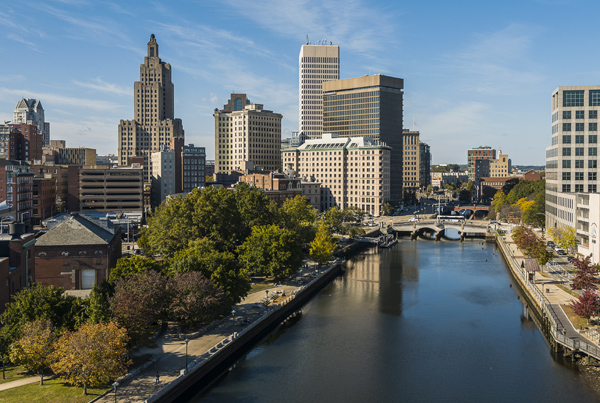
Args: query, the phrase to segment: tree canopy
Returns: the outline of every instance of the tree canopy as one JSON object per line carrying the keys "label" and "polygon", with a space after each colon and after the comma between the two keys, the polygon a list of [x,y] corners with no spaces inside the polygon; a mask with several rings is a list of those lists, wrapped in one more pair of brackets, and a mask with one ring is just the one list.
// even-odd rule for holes
{"label": "tree canopy", "polygon": [[317,262],[321,265],[326,263],[330,260],[335,249],[335,243],[332,239],[328,231],[324,220],[322,220],[317,231],[315,238],[311,244],[310,251],[310,256],[312,260]]}
{"label": "tree canopy", "polygon": [[52,355],[54,351],[55,331],[51,321],[47,319],[40,319],[24,324],[21,334],[21,337],[14,342],[11,347],[10,359],[13,363],[23,365],[26,369],[39,375],[40,377],[40,385],[43,385],[43,376],[45,371],[50,369],[50,365],[52,362]]}

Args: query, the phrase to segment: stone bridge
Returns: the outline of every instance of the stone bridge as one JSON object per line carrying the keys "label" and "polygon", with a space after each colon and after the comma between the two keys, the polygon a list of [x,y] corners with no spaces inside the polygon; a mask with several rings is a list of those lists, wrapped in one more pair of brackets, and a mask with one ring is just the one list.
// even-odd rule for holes
{"label": "stone bridge", "polygon": [[433,221],[406,222],[394,223],[391,228],[394,232],[405,233],[410,233],[412,239],[419,237],[425,237],[425,233],[432,233],[434,238],[438,240],[445,236],[446,229],[454,229],[458,232],[461,241],[465,238],[485,238],[488,233],[488,222],[467,221],[453,221],[449,220],[443,221],[431,220]]}

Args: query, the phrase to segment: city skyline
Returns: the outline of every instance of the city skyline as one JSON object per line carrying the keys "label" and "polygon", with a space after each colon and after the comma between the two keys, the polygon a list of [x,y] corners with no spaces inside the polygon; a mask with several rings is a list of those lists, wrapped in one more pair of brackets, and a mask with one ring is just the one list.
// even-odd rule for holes
{"label": "city skyline", "polygon": [[[560,85],[593,85],[600,82],[600,71],[576,66],[570,60],[592,47],[594,17],[600,6],[590,2],[578,3],[547,0],[493,4],[462,2],[460,6],[433,0],[425,4],[368,3],[363,1],[297,2],[293,3],[268,1],[237,7],[233,1],[172,4],[132,2],[126,4],[60,1],[6,4],[0,13],[0,31],[5,62],[0,79],[0,120],[12,120],[12,112],[21,98],[35,98],[43,103],[47,120],[52,126],[52,139],[65,139],[69,147],[84,146],[97,149],[99,154],[116,153],[119,119],[133,119],[133,82],[139,78],[138,66],[150,34],[155,34],[161,45],[161,57],[172,65],[176,114],[183,122],[187,142],[206,147],[207,159],[214,159],[214,109],[224,105],[232,92],[246,93],[251,100],[283,114],[282,137],[289,137],[291,130],[298,130],[298,54],[308,35],[312,44],[324,39],[340,46],[340,79],[372,74],[384,74],[405,79],[404,128],[421,131],[422,140],[430,144],[434,163],[466,163],[466,149],[486,145],[507,151],[514,163],[544,165],[546,147],[550,144],[551,110],[547,97]],[[578,21],[577,37],[550,26],[561,20]],[[591,66],[598,56],[587,50],[586,59]]]}

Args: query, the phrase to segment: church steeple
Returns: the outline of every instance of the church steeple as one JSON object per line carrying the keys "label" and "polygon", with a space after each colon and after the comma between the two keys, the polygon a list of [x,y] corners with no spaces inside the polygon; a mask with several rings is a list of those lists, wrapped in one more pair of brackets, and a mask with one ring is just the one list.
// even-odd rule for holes
{"label": "church steeple", "polygon": [[156,41],[154,33],[153,35],[152,33],[149,41],[147,45],[148,52],[147,56],[150,57],[158,57],[158,45]]}

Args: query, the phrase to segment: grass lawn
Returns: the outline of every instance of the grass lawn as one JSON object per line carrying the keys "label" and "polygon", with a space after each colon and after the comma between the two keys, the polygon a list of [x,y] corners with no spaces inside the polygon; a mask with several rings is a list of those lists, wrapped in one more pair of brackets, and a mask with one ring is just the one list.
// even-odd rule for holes
{"label": "grass lawn", "polygon": [[36,375],[28,372],[23,366],[19,365],[18,366],[12,365],[7,365],[5,368],[5,379],[2,379],[2,370],[0,366],[0,384],[8,382],[25,378],[28,378],[32,376],[36,376]]}
{"label": "grass lawn", "polygon": [[86,397],[83,394],[83,388],[65,385],[60,379],[52,379],[54,380],[44,381],[43,387],[36,383],[15,388],[3,391],[0,391],[0,403],[36,402],[45,403],[51,402],[54,403],[80,403],[88,402],[110,388],[88,388]]}
{"label": "grass lawn", "polygon": [[568,317],[576,329],[580,329],[582,326],[584,327],[588,326],[588,323],[586,319],[582,318],[576,314],[574,312],[572,308],[568,305],[561,305],[565,313]]}
{"label": "grass lawn", "polygon": [[264,290],[270,288],[274,287],[276,285],[273,283],[255,283],[251,285],[251,290],[250,288],[249,294],[252,293]]}

